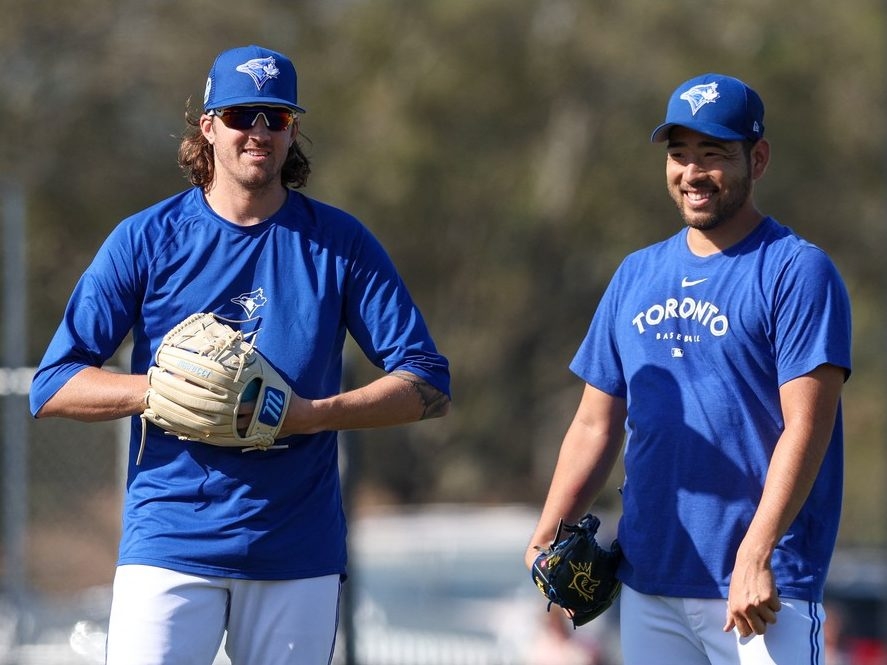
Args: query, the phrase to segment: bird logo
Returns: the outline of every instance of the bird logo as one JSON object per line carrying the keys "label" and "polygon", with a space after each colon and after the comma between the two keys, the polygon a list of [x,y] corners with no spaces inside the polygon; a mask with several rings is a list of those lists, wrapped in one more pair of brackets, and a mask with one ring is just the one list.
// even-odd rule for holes
{"label": "bird logo", "polygon": [[697,84],[680,95],[680,98],[688,102],[690,106],[692,115],[695,115],[704,106],[709,103],[714,103],[722,96],[717,92],[718,83]]}
{"label": "bird logo", "polygon": [[252,59],[236,67],[236,71],[249,75],[253,80],[258,90],[261,90],[265,83],[269,80],[277,77],[280,72],[273,57],[260,58]]}
{"label": "bird logo", "polygon": [[264,295],[263,288],[258,288],[251,292],[242,294],[230,301],[241,306],[251,320],[256,311],[267,303],[267,299]]}

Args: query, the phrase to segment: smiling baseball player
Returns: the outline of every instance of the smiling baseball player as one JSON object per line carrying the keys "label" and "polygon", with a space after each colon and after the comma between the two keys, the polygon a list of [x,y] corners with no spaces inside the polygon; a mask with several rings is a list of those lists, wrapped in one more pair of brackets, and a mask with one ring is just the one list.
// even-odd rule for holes
{"label": "smiling baseball player", "polygon": [[[311,169],[298,141],[300,120],[295,67],[285,55],[256,45],[223,51],[209,71],[202,115],[191,118],[178,157],[194,186],[123,221],[110,235],[74,289],[63,319],[34,378],[30,401],[33,414],[91,421],[133,417],[122,531],[107,646],[107,665],[211,665],[227,630],[226,650],[234,665],[319,665],[332,659],[341,582],[346,572],[345,522],[338,469],[337,430],[387,426],[445,415],[449,404],[449,363],[437,351],[421,315],[386,252],[369,231],[353,216],[301,194]],[[378,379],[351,392],[340,393],[345,335],[350,334],[369,360],[383,371]],[[132,331],[131,375],[115,374],[101,368]]]}
{"label": "smiling baseball player", "polygon": [[668,103],[665,122],[654,131],[651,140],[665,144],[665,184],[686,226],[675,236],[626,256],[604,294],[570,368],[585,382],[584,394],[564,441],[541,518],[526,555],[527,566],[554,534],[560,519],[577,520],[600,492],[623,447],[626,477],[622,490],[623,513],[617,536],[624,558],[619,569],[622,648],[625,665],[823,665],[823,588],[837,534],[842,497],[843,451],[840,394],[850,371],[850,310],[847,290],[826,253],[757,209],[752,192],[769,164],[770,146],[764,136],[764,106],[758,94],[738,78],[708,73],[680,84]]}

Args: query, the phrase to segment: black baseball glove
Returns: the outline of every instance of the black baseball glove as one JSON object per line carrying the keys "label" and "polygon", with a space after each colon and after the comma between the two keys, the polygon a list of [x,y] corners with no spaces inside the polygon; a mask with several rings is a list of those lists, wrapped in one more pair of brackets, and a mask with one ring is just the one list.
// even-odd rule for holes
{"label": "black baseball glove", "polygon": [[538,548],[540,552],[532,566],[532,577],[540,591],[549,601],[549,610],[553,602],[568,611],[575,628],[591,621],[611,606],[621,592],[621,583],[616,576],[618,566],[623,556],[618,542],[614,540],[609,551],[597,543],[595,536],[601,521],[590,512],[575,525],[567,524],[561,520],[552,545],[546,549]]}

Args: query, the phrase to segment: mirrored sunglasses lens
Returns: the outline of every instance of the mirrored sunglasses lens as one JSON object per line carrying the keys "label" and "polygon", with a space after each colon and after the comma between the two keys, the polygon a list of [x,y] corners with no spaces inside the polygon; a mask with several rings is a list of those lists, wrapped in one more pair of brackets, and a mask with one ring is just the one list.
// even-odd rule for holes
{"label": "mirrored sunglasses lens", "polygon": [[293,121],[293,114],[287,110],[279,109],[273,109],[264,112],[269,128],[273,131],[281,131],[287,129]]}
{"label": "mirrored sunglasses lens", "polygon": [[231,109],[227,109],[217,114],[224,124],[231,129],[243,130],[248,129],[252,126],[256,116],[255,112],[249,112],[241,110]]}
{"label": "mirrored sunglasses lens", "polygon": [[246,130],[253,127],[259,115],[263,116],[271,131],[281,131],[287,129],[293,122],[293,114],[285,109],[260,108],[258,109],[226,109],[218,114],[223,123],[230,128],[240,130]]}

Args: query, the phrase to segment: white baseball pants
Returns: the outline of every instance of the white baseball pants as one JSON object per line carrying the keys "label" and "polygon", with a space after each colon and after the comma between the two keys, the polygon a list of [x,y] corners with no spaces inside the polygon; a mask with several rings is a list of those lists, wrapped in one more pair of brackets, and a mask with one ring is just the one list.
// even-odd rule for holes
{"label": "white baseball pants", "polygon": [[825,613],[821,604],[784,598],[775,624],[769,625],[765,634],[742,638],[736,630],[726,633],[722,630],[726,620],[726,599],[691,599],[644,595],[624,585],[620,597],[620,626],[624,665],[824,665],[824,647],[823,628]]}
{"label": "white baseball pants", "polygon": [[152,566],[127,565],[118,567],[115,576],[108,639],[106,665],[212,665],[227,630],[225,650],[233,665],[310,665],[327,664],[331,661],[338,619],[340,580],[338,575],[283,581],[261,581],[190,575]]}

